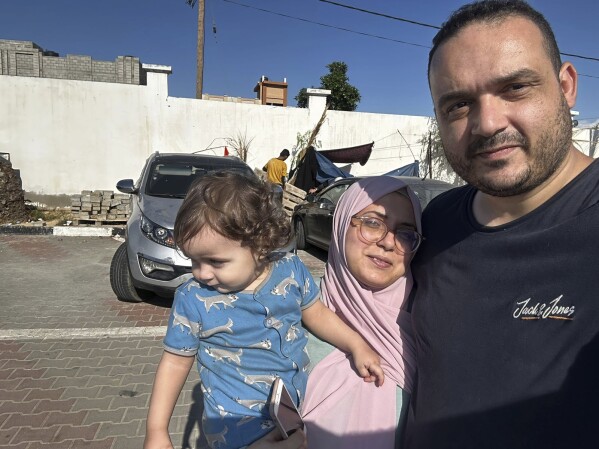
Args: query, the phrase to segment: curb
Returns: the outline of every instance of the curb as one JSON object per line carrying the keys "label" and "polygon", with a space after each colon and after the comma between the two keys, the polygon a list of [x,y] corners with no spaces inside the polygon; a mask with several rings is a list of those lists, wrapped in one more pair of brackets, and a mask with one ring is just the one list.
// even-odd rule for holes
{"label": "curb", "polygon": [[107,237],[120,236],[124,236],[125,232],[124,228],[103,227],[85,226],[56,226],[52,227],[38,226],[20,226],[0,226],[0,235],[45,235],[68,236]]}

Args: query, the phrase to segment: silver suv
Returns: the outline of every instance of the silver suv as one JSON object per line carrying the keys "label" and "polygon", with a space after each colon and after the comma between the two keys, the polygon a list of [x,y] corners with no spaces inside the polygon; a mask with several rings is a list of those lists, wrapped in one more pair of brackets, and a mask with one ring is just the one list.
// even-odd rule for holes
{"label": "silver suv", "polygon": [[126,240],[115,252],[110,267],[110,278],[111,286],[118,299],[129,302],[139,302],[149,299],[155,295],[171,297],[176,288],[191,277],[191,263],[176,251],[173,233],[175,218],[189,187],[193,180],[211,171],[234,170],[253,175],[251,168],[239,158],[189,154],[161,154],[156,151],[147,161],[137,182],[129,178],[117,182],[117,189],[121,192],[131,194],[131,216],[127,223]]}

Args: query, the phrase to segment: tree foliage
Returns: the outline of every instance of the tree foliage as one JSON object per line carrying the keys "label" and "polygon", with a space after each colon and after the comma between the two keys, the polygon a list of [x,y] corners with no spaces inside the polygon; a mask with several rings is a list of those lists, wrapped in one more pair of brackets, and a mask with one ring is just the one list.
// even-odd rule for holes
{"label": "tree foliage", "polygon": [[419,142],[422,146],[420,158],[421,161],[423,177],[444,180],[457,186],[465,183],[454,171],[450,165],[445,155],[437,123],[435,119],[430,119],[428,130],[421,138]]}
{"label": "tree foliage", "polygon": [[[320,89],[331,90],[327,103],[329,109],[344,111],[355,111],[361,99],[361,96],[358,89],[349,83],[349,79],[347,75],[348,67],[346,63],[339,61],[334,61],[326,66],[330,72],[320,77],[321,84]],[[306,88],[302,88],[295,98],[298,107],[306,108],[308,105],[308,96]]]}

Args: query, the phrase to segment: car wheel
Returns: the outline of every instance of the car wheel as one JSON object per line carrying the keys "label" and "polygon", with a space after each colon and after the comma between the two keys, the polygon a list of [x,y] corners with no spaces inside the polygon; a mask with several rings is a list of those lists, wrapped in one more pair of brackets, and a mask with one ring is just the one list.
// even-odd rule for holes
{"label": "car wheel", "polygon": [[127,302],[142,302],[154,296],[151,292],[141,289],[136,288],[133,284],[128,264],[127,251],[126,243],[122,243],[117,249],[112,259],[110,267],[110,282],[113,291],[119,300]]}
{"label": "car wheel", "polygon": [[305,231],[303,223],[301,219],[297,219],[295,223],[296,245],[297,249],[302,250],[306,249],[307,244],[306,243],[305,235]]}

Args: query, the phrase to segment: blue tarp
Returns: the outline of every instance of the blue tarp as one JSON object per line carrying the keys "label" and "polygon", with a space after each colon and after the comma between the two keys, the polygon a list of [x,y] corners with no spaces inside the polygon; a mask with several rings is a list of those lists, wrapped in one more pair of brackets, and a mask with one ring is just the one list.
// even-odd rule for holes
{"label": "blue tarp", "polygon": [[318,163],[318,169],[316,177],[317,181],[321,184],[331,179],[352,177],[354,176],[342,170],[336,166],[326,157],[316,151],[315,153]]}
{"label": "blue tarp", "polygon": [[384,174],[390,176],[408,176],[419,177],[419,160],[412,163],[389,172]]}

